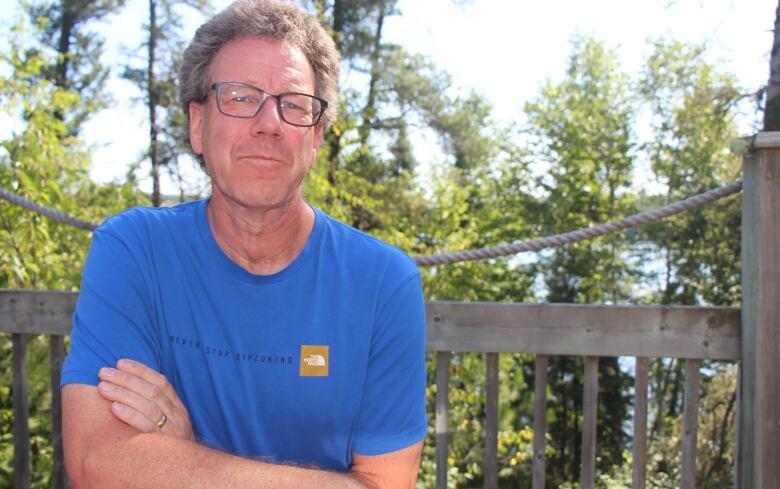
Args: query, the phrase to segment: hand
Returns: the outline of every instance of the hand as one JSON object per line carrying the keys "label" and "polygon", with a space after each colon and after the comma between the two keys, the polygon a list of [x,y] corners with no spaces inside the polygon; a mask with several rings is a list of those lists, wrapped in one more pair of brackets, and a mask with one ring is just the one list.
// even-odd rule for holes
{"label": "hand", "polygon": [[98,375],[101,380],[97,387],[101,396],[112,402],[111,411],[116,418],[144,433],[158,433],[195,442],[195,439],[187,410],[166,377],[141,363],[127,359],[122,359],[117,362],[117,369],[107,367],[100,370]]}

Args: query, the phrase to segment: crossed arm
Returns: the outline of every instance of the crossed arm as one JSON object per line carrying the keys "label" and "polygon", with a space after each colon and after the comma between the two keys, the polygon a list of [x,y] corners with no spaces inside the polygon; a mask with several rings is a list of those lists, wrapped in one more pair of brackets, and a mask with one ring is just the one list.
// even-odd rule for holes
{"label": "crossed arm", "polygon": [[[63,432],[65,448],[65,460],[71,482],[75,489],[148,488],[252,488],[317,487],[402,489],[414,487],[422,449],[422,442],[391,453],[374,456],[353,454],[353,465],[349,473],[343,473],[267,463],[235,456],[208,448],[195,442],[186,409],[164,376],[136,362],[121,360],[115,369],[102,369],[100,373],[101,383],[96,387],[79,384],[66,385],[63,389]],[[168,420],[160,429],[157,425],[163,413]]]}

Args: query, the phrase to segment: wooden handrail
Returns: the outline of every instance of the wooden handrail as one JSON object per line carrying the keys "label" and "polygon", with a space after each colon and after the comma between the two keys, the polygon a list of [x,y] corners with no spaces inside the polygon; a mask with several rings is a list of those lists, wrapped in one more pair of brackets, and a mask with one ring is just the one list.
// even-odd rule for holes
{"label": "wooden handrail", "polygon": [[36,290],[16,290],[0,289],[0,332],[26,334],[65,335],[71,331],[71,321],[78,294],[74,292],[44,291]]}
{"label": "wooden handrail", "polygon": [[461,302],[427,302],[428,328],[428,349],[435,351],[505,352],[556,355],[583,356],[631,356],[703,359],[736,360],[740,358],[740,309],[717,307],[592,305]]}
{"label": "wooden handrail", "polygon": [[[643,488],[647,418],[647,363],[649,357],[686,358],[686,395],[682,482],[687,488],[694,485],[696,429],[698,406],[698,368],[702,359],[738,360],[740,356],[740,311],[734,308],[661,306],[587,306],[564,304],[524,304],[427,302],[428,349],[435,352],[437,369],[436,432],[437,488],[447,487],[447,459],[449,443],[448,391],[450,352],[486,352],[485,488],[495,488],[498,484],[497,448],[498,424],[498,375],[499,353],[536,353],[533,482],[534,489],[544,488],[545,450],[546,375],[549,355],[572,355],[585,357],[585,368],[581,488],[593,487],[595,472],[598,356],[637,356],[637,391],[634,430],[635,448],[634,487]],[[15,340],[15,393],[16,439],[17,487],[29,487],[29,431],[25,431],[27,415],[26,380],[23,352],[27,336],[31,334],[50,334],[53,401],[54,488],[65,487],[61,439],[59,378],[64,352],[63,336],[69,332],[77,294],[70,292],[0,290],[0,333],[13,333]]]}
{"label": "wooden handrail", "polygon": [[[719,307],[594,305],[504,303],[465,303],[432,301],[427,303],[428,331],[428,349],[434,351],[512,352],[554,355],[595,356],[631,356],[736,360],[741,356],[739,309]],[[55,335],[64,335],[70,332],[77,293],[0,289],[0,332]]]}

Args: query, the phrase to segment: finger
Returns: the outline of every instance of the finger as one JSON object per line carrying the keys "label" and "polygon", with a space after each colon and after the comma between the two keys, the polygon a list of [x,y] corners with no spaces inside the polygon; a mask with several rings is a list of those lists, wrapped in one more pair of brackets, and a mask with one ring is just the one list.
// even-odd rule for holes
{"label": "finger", "polygon": [[120,359],[117,363],[117,369],[123,371],[130,373],[152,384],[162,387],[167,384],[167,378],[153,369],[140,362],[129,359]]}
{"label": "finger", "polygon": [[117,385],[106,382],[100,382],[98,385],[98,391],[100,395],[109,400],[123,405],[131,409],[145,417],[155,428],[157,423],[162,417],[166,409],[132,391]]}
{"label": "finger", "polygon": [[153,385],[160,389],[173,404],[179,406],[183,406],[175,390],[168,380],[167,377],[142,363],[129,359],[120,359],[117,363],[118,370],[132,374]]}
{"label": "finger", "polygon": [[[193,441],[195,438],[186,408],[182,405],[179,407],[173,406],[169,398],[161,394],[161,389],[130,373],[110,368],[104,368],[98,373],[102,381],[98,386],[98,390],[103,397],[129,407],[145,416],[148,421],[142,424],[146,429]],[[164,414],[167,421],[163,427],[158,426]],[[138,421],[132,425],[137,429],[141,429]],[[151,428],[149,423],[160,429]]]}
{"label": "finger", "polygon": [[152,433],[160,431],[155,422],[151,421],[144,415],[131,407],[119,402],[112,402],[111,406],[111,410],[115,417],[132,427],[143,433]]}
{"label": "finger", "polygon": [[137,376],[127,372],[106,367],[100,370],[98,375],[101,380],[125,389],[134,393],[154,403],[165,411],[172,411],[175,406],[174,402],[165,394],[161,388],[144,380]]}

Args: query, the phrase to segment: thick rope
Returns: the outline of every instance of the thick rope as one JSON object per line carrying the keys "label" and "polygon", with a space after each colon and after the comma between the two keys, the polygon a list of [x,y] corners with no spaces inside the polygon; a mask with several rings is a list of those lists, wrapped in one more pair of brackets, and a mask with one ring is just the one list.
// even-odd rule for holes
{"label": "thick rope", "polygon": [[55,210],[45,207],[13,193],[9,192],[4,189],[0,188],[0,197],[10,202],[50,218],[56,221],[71,225],[84,230],[93,231],[97,226],[96,224],[84,221]]}
{"label": "thick rope", "polygon": [[[742,181],[733,183],[660,208],[643,212],[615,222],[606,223],[583,229],[546,237],[534,240],[474,250],[413,257],[417,266],[430,266],[450,264],[465,261],[493,258],[549,248],[555,248],[653,222],[709,203],[739,192],[742,188]],[[0,188],[0,197],[57,221],[90,231],[96,228],[96,224],[80,220],[55,210],[42,206],[22,197]]]}
{"label": "thick rope", "polygon": [[419,266],[429,266],[451,264],[459,262],[499,257],[531,251],[538,251],[548,248],[555,248],[656,221],[687,210],[698,207],[738,192],[742,189],[742,181],[733,183],[663,207],[640,213],[618,221],[606,223],[583,229],[523,242],[517,242],[505,245],[474,250],[414,257],[415,263]]}

